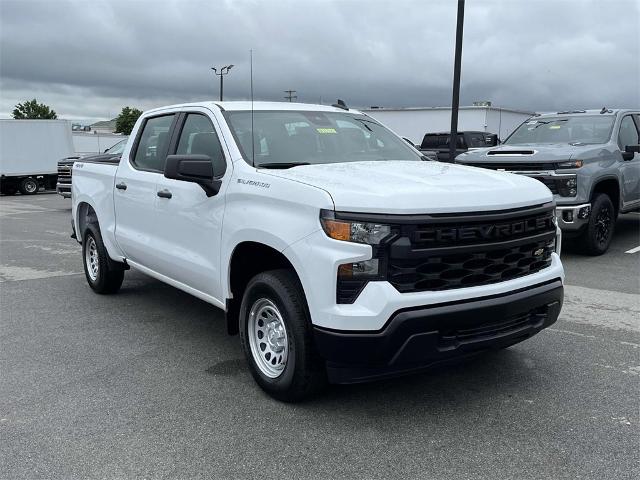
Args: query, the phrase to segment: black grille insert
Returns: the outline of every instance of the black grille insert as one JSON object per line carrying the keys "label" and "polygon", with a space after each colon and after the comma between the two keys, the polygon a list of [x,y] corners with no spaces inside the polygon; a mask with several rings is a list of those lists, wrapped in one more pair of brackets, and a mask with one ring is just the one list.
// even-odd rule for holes
{"label": "black grille insert", "polygon": [[551,255],[555,249],[555,226],[552,206],[546,206],[506,212],[502,215],[498,212],[483,213],[444,217],[435,217],[428,223],[413,223],[398,226],[399,234],[388,246],[387,280],[400,292],[435,291],[484,285],[509,280],[540,271],[551,265]]}

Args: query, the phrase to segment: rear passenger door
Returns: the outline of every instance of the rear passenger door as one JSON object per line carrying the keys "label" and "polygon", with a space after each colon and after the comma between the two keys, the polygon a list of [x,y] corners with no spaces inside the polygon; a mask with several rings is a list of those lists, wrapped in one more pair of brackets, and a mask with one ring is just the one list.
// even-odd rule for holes
{"label": "rear passenger door", "polygon": [[115,235],[116,240],[128,260],[153,270],[157,268],[160,260],[155,239],[155,205],[157,197],[157,183],[163,176],[164,163],[166,159],[171,133],[178,116],[174,113],[148,117],[143,120],[128,158],[121,161],[116,173],[114,189],[114,203],[116,220]]}
{"label": "rear passenger door", "polygon": [[218,300],[222,298],[220,279],[220,247],[225,201],[225,192],[232,169],[231,162],[226,162],[226,154],[222,144],[218,125],[212,113],[204,108],[181,113],[170,148],[170,154],[202,154],[211,157],[216,178],[224,180],[218,195],[208,197],[201,186],[194,183],[162,177],[157,185],[157,221],[155,226],[156,240],[160,248],[170,260],[163,264],[159,273]]}

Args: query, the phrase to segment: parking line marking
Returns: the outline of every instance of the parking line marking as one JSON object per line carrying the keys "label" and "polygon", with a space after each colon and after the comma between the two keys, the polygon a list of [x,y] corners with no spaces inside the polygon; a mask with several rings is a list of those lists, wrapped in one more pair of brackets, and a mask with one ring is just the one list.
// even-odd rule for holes
{"label": "parking line marking", "polygon": [[631,254],[635,253],[640,252],[640,246],[635,247],[625,252],[627,254]]}

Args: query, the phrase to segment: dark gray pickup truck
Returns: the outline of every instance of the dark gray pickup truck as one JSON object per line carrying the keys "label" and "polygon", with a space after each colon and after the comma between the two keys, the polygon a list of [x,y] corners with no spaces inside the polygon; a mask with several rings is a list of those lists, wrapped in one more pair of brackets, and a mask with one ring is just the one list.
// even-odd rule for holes
{"label": "dark gray pickup truck", "polygon": [[544,183],[554,195],[557,205],[558,223],[567,237],[576,236],[587,253],[598,256],[606,251],[610,244],[618,214],[640,209],[640,110],[612,110],[604,108],[600,110],[576,111],[537,115],[524,122],[498,147],[473,150],[456,156],[456,163],[527,175]]}

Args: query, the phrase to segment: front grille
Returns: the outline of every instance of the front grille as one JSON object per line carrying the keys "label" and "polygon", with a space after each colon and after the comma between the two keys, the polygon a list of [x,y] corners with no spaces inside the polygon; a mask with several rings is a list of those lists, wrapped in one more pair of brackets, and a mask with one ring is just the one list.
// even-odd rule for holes
{"label": "front grille", "polygon": [[72,166],[68,165],[58,165],[57,171],[58,173],[58,184],[67,185],[71,185],[72,181]]}
{"label": "front grille", "polygon": [[509,280],[533,273],[551,265],[551,254],[555,247],[554,239],[550,239],[511,247],[490,250],[480,247],[469,253],[425,256],[421,259],[391,259],[389,267],[389,281],[401,293],[430,290],[434,291],[483,285]]}
{"label": "front grille", "polygon": [[551,255],[555,248],[555,226],[552,206],[546,206],[510,211],[448,216],[433,216],[429,223],[408,224],[399,226],[399,236],[389,244],[387,274],[388,281],[400,292],[435,291],[484,285],[509,280],[540,271],[551,265]]}
{"label": "front grille", "polygon": [[337,303],[353,303],[369,281],[386,280],[401,293],[428,291],[437,291],[486,285],[510,280],[534,273],[550,266],[555,248],[556,228],[552,203],[543,205],[500,211],[456,214],[414,215],[367,215],[335,212],[337,218],[365,221],[391,225],[391,233],[381,244],[373,248],[373,257],[378,259],[380,268],[377,275],[366,278],[344,278],[338,274]]}

